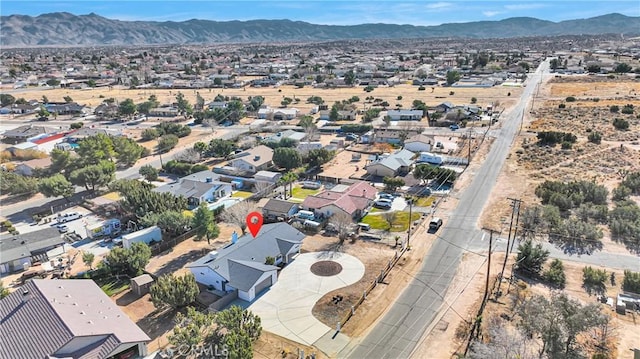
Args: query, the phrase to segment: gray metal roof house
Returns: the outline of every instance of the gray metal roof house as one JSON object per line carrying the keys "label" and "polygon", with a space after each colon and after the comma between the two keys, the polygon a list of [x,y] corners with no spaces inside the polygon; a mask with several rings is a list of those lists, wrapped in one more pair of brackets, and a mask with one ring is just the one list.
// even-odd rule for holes
{"label": "gray metal roof house", "polygon": [[44,261],[48,260],[46,253],[47,251],[65,244],[58,229],[52,227],[32,232],[16,235],[10,235],[0,236],[0,273],[10,273],[23,270],[31,265],[36,261]]}
{"label": "gray metal roof house", "polygon": [[147,343],[151,340],[92,280],[73,279],[45,280],[35,279],[28,282],[21,288],[0,301],[0,358],[36,359],[53,358],[76,359],[133,358],[147,355]]}
{"label": "gray metal roof house", "polygon": [[[277,265],[290,263],[299,252],[305,235],[286,223],[265,224],[254,239],[250,234],[244,235],[218,251],[213,251],[195,261],[187,266],[194,275],[197,282],[216,290],[226,292],[237,290],[239,298],[250,302],[259,294],[277,281]],[[266,257],[271,257],[275,258],[274,265],[266,264]]]}

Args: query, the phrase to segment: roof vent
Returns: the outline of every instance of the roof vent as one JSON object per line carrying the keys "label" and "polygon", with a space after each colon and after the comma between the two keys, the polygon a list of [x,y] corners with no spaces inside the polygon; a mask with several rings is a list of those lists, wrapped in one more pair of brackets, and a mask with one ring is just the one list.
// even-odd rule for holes
{"label": "roof vent", "polygon": [[93,322],[94,321],[90,320],[86,322],[89,324],[93,324]]}
{"label": "roof vent", "polygon": [[258,155],[257,154],[254,158],[254,161],[256,161],[260,160],[260,156]]}
{"label": "roof vent", "polygon": [[66,294],[65,297],[70,298],[71,298],[71,295],[70,294]]}
{"label": "roof vent", "polygon": [[73,305],[76,306],[79,304],[75,302],[74,301]]}
{"label": "roof vent", "polygon": [[30,300],[31,299],[31,295],[29,291],[25,289],[24,289],[22,293],[22,302],[24,303]]}
{"label": "roof vent", "polygon": [[82,315],[83,315],[87,314],[83,311],[80,311],[81,316]]}

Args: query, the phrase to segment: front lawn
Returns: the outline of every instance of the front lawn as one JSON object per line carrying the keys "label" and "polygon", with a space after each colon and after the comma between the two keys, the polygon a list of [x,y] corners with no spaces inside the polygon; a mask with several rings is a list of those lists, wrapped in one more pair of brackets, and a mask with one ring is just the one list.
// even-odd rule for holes
{"label": "front lawn", "polygon": [[421,207],[427,207],[431,206],[435,199],[433,196],[430,196],[426,197],[422,197],[418,198],[414,204],[414,206]]}
{"label": "front lawn", "polygon": [[292,197],[300,199],[304,199],[308,196],[310,195],[314,195],[320,192],[320,189],[305,189],[301,187],[294,187],[292,190]]}
{"label": "front lawn", "polygon": [[114,278],[112,280],[105,283],[98,283],[103,291],[110,297],[118,294],[130,288],[130,280],[118,280]]}
{"label": "front lawn", "polygon": [[230,196],[233,198],[246,198],[251,197],[254,193],[247,191],[236,191]]}
{"label": "front lawn", "polygon": [[[363,218],[361,222],[364,223],[369,224],[372,229],[383,230],[389,230],[389,228],[391,232],[402,232],[408,230],[409,222],[409,212],[405,211],[396,211],[394,219],[392,224],[390,225],[382,214],[369,214]],[[422,214],[419,213],[412,213],[412,221],[418,220]]]}

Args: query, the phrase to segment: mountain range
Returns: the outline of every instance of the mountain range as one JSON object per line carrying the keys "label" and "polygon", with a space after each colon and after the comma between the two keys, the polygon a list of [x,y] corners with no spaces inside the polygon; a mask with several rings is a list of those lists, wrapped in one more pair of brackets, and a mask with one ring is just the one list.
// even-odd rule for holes
{"label": "mountain range", "polygon": [[0,17],[0,47],[128,45],[225,43],[242,42],[272,42],[317,41],[349,39],[383,39],[454,37],[459,38],[503,38],[537,36],[614,34],[640,34],[640,17],[631,17],[620,14],[610,14],[591,18],[555,22],[526,17],[510,18],[498,21],[484,21],[424,26],[386,24],[336,25],[319,25],[306,22],[285,20],[215,21],[194,19],[180,22],[134,21],[123,21],[106,18],[93,13],[86,15],[75,15],[64,11],[36,16],[14,15]]}

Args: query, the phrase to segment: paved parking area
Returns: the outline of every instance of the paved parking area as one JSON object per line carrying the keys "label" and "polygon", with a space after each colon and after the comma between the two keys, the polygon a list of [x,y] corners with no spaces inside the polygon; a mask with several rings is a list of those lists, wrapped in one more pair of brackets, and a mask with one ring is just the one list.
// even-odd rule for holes
{"label": "paved parking area", "polygon": [[[357,258],[348,254],[332,252],[301,253],[293,262],[283,269],[279,275],[278,282],[262,295],[249,305],[248,309],[261,317],[263,329],[297,342],[307,345],[326,343],[325,337],[334,335],[336,328],[330,328],[315,318],[312,314],[312,310],[316,302],[326,294],[336,289],[353,284],[363,277],[365,270],[364,264]],[[310,268],[314,263],[327,260],[338,262],[342,267],[342,272],[332,276],[319,276],[312,273]],[[330,342],[321,346],[345,346],[348,338],[342,336],[341,340]],[[337,352],[340,348],[320,348],[327,352]]]}

